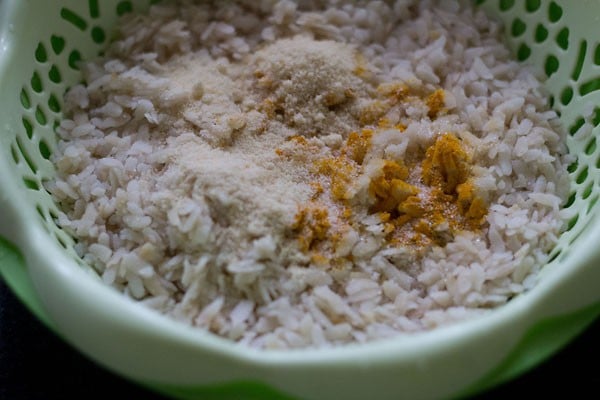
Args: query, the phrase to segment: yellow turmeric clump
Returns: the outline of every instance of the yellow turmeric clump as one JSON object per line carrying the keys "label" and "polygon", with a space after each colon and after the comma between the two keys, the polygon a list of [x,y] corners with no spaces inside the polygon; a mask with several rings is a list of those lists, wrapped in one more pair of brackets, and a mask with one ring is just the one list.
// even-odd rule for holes
{"label": "yellow turmeric clump", "polygon": [[373,131],[369,129],[363,129],[360,133],[356,132],[351,132],[343,147],[339,156],[326,158],[319,160],[315,163],[315,172],[329,179],[331,193],[334,199],[338,201],[348,200],[348,190],[352,180],[356,178],[358,169],[362,165],[365,156],[369,150],[371,145],[371,139],[373,135]]}
{"label": "yellow turmeric clump", "polygon": [[416,168],[419,162],[414,160],[407,166],[401,161],[385,161],[378,176],[371,180],[369,191],[375,203],[371,211],[378,212],[384,228],[384,232],[393,243],[424,246],[432,242],[442,246],[458,230],[479,228],[488,210],[485,201],[477,195],[475,188],[470,178],[470,159],[460,140],[451,133],[442,134],[427,150],[421,163],[422,170],[420,182],[409,179],[408,170]]}
{"label": "yellow turmeric clump", "polygon": [[404,100],[409,93],[409,89],[404,83],[400,82],[389,82],[380,84],[377,89],[377,93],[390,99],[393,104],[396,104],[401,101]]}
{"label": "yellow turmeric clump", "polygon": [[[413,152],[405,159],[382,159],[377,171],[371,175],[368,187],[368,212],[380,216],[384,238],[392,245],[409,245],[421,249],[433,244],[444,246],[459,230],[475,230],[480,228],[487,213],[487,203],[478,194],[471,175],[471,158],[459,138],[451,133],[443,133],[424,151]],[[365,171],[366,160],[371,150],[373,138],[383,130],[396,129],[400,135],[407,127],[398,120],[390,121],[394,116],[385,114],[393,105],[403,101],[415,101],[404,83],[392,82],[377,87],[378,98],[363,108],[358,123],[371,126],[349,134],[338,152],[314,162],[312,171],[315,175],[315,181],[311,183],[314,193],[310,205],[300,208],[292,228],[298,235],[302,249],[316,253],[314,263],[324,263],[323,252],[334,251],[342,238],[341,232],[349,227],[361,231],[360,215],[364,215],[364,200],[355,201],[352,187]],[[434,119],[444,108],[444,91],[440,89],[420,99],[429,109],[429,116]],[[308,151],[307,141],[303,136],[289,138]],[[314,205],[317,199],[333,202],[334,207],[330,209]]]}
{"label": "yellow turmeric clump", "polygon": [[429,108],[428,115],[431,119],[436,118],[443,109],[445,105],[445,95],[444,90],[438,89],[428,96],[425,102],[428,108]]}
{"label": "yellow turmeric clump", "polygon": [[296,214],[294,222],[292,226],[292,230],[298,233],[298,237],[301,248],[305,250],[305,251],[313,249],[316,244],[326,239],[331,225],[329,219],[328,210],[324,207],[320,207],[313,204],[305,207],[301,207],[298,213]]}
{"label": "yellow turmeric clump", "polygon": [[352,179],[356,174],[355,164],[351,160],[343,156],[338,157],[328,158],[317,161],[315,165],[317,173],[329,178],[330,184],[330,190],[333,198],[338,201],[348,200],[348,189]]}
{"label": "yellow turmeric clump", "polygon": [[423,171],[422,176],[424,183],[433,186],[441,185],[445,194],[454,194],[458,185],[465,182],[470,173],[469,157],[463,148],[459,139],[451,134],[447,133],[440,136],[431,147],[428,148],[422,166]]}
{"label": "yellow turmeric clump", "polygon": [[408,177],[408,170],[402,161],[396,161],[384,160],[380,175],[371,180],[369,187],[369,193],[375,198],[375,202],[372,208],[375,212],[398,213],[398,206],[408,198],[418,193],[418,189],[414,186],[409,184],[405,181]]}
{"label": "yellow turmeric clump", "polygon": [[354,132],[350,133],[346,142],[343,152],[345,154],[358,164],[362,164],[365,156],[371,146],[371,139],[373,135],[373,130],[369,129],[363,129],[360,133]]}
{"label": "yellow turmeric clump", "polygon": [[476,194],[475,188],[470,178],[467,182],[460,184],[457,188],[457,204],[460,211],[466,218],[476,223],[480,223],[481,219],[487,214],[487,206],[484,200]]}
{"label": "yellow turmeric clump", "polygon": [[373,100],[363,107],[361,111],[359,120],[360,124],[364,126],[376,123],[382,117],[389,111],[390,107],[387,103],[379,100]]}

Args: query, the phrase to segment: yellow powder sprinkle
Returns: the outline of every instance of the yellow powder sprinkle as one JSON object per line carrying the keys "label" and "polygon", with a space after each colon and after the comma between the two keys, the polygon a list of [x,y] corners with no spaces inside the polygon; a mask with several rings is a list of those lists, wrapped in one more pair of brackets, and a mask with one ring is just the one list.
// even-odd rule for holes
{"label": "yellow powder sprinkle", "polygon": [[418,193],[418,189],[412,185],[408,184],[405,180],[408,176],[408,170],[401,160],[399,162],[387,160],[385,160],[381,170],[381,174],[370,182],[369,188],[369,192],[375,199],[375,203],[372,209],[376,212],[392,212],[397,210],[398,206],[410,196]]}
{"label": "yellow powder sprinkle", "polygon": [[328,211],[326,207],[310,204],[309,206],[300,208],[299,212],[295,215],[295,220],[292,226],[293,230],[298,233],[301,248],[305,251],[313,249],[318,243],[326,239],[329,229],[331,225],[328,218]]}
{"label": "yellow powder sprinkle", "polygon": [[363,126],[369,125],[374,123],[384,116],[389,109],[389,105],[384,102],[377,100],[373,100],[363,107],[361,111],[359,123]]}
{"label": "yellow powder sprinkle", "polygon": [[457,186],[457,204],[460,211],[464,216],[476,223],[480,223],[481,219],[487,214],[487,207],[484,200],[476,194],[474,185],[470,179],[468,181]]}
{"label": "yellow powder sprinkle", "polygon": [[441,184],[443,189],[446,194],[454,194],[458,185],[465,182],[470,172],[469,156],[462,147],[459,139],[451,134],[447,133],[442,135],[435,141],[434,145],[427,149],[425,159],[422,164],[423,172],[423,181],[427,184],[433,186]]}
{"label": "yellow powder sprinkle", "polygon": [[431,119],[436,118],[445,106],[445,93],[443,89],[438,89],[426,98],[426,104],[429,109],[428,115]]}
{"label": "yellow powder sprinkle", "polygon": [[341,157],[328,158],[320,160],[316,163],[316,172],[321,175],[329,178],[331,194],[335,200],[339,201],[348,200],[348,188],[353,178],[356,174],[356,168],[354,162],[346,157],[340,156]]}
{"label": "yellow powder sprinkle", "polygon": [[400,82],[392,82],[388,83],[383,83],[378,86],[377,90],[378,94],[388,98],[391,100],[392,104],[396,104],[406,98],[409,93],[409,89],[404,83]]}
{"label": "yellow powder sprinkle", "polygon": [[328,258],[321,253],[316,252],[311,255],[311,264],[315,265],[322,268],[326,267],[330,264]]}
{"label": "yellow powder sprinkle", "polygon": [[401,123],[399,123],[394,126],[395,129],[401,132],[404,132],[407,128],[407,126]]}
{"label": "yellow powder sprinkle", "polygon": [[[425,246],[432,242],[442,246],[458,230],[476,230],[483,224],[487,209],[485,201],[476,194],[475,188],[470,178],[470,160],[459,139],[452,134],[447,133],[440,136],[426,151],[422,163],[422,183],[428,186],[421,191],[415,184],[402,179],[392,177],[389,169],[392,164],[388,161],[382,168],[381,175],[372,179],[369,190],[375,201],[374,211],[377,211],[384,226],[384,233],[390,237],[392,242],[401,245]],[[416,168],[416,165],[407,165],[406,170]],[[447,234],[443,234],[439,228],[444,226]]]}
{"label": "yellow powder sprinkle", "polygon": [[320,195],[324,193],[324,189],[321,183],[319,182],[311,182],[310,185],[314,192],[312,198],[315,199],[319,197]]}
{"label": "yellow powder sprinkle", "polygon": [[362,164],[365,156],[371,146],[371,139],[373,135],[373,131],[369,129],[363,129],[360,134],[356,132],[353,132],[349,135],[343,150],[343,153],[350,157],[354,161],[359,164]]}
{"label": "yellow powder sprinkle", "polygon": [[293,135],[295,136],[291,136],[288,140],[295,142],[301,145],[307,145],[308,143],[307,139],[303,136],[299,135]]}
{"label": "yellow powder sprinkle", "polygon": [[[391,245],[408,245],[423,248],[433,243],[443,245],[461,230],[476,230],[480,228],[487,213],[487,203],[479,196],[471,178],[471,160],[460,139],[452,133],[442,133],[426,151],[413,153],[408,160],[382,159],[380,169],[371,178],[368,188],[371,204],[368,212],[377,213],[383,225],[383,233]],[[293,229],[297,232],[302,248],[313,251],[322,242],[330,242],[324,248],[335,249],[340,239],[340,228],[353,226],[360,230],[360,225],[352,221],[355,215],[360,215],[360,204],[351,204],[352,185],[364,171],[365,158],[371,150],[373,138],[381,131],[392,127],[402,133],[407,127],[399,122],[393,124],[385,114],[393,102],[414,101],[412,97],[408,99],[409,89],[400,83],[381,84],[377,89],[378,95],[385,96],[386,100],[374,100],[363,108],[359,123],[364,125],[374,124],[373,128],[364,128],[349,134],[337,154],[317,160],[314,164],[315,182],[311,183],[314,193],[312,199],[330,200],[341,207],[330,215],[325,207],[312,204],[299,209]],[[440,88],[423,100],[428,107],[430,117],[436,117],[444,105],[444,91]],[[303,148],[308,142],[302,135],[289,138]],[[409,173],[420,168],[421,175]]]}

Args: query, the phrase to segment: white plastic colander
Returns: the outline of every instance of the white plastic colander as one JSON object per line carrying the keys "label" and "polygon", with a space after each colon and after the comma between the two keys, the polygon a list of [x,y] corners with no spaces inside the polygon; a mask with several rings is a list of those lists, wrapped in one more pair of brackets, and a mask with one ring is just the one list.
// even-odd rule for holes
{"label": "white plastic colander", "polygon": [[[75,255],[73,239],[56,225],[57,208],[42,184],[55,173],[49,158],[57,145],[54,130],[61,118],[62,97],[66,89],[81,79],[76,62],[96,55],[105,47],[119,15],[145,10],[153,0],[24,1],[0,0],[0,265],[0,271],[7,283],[40,319],[85,354],[118,373],[173,396],[188,399],[232,398],[281,399],[304,398],[309,399],[420,398],[436,398],[471,394],[510,378],[538,363],[567,342],[600,313],[600,250],[595,242],[600,235],[598,200],[600,196],[600,147],[597,143],[600,121],[600,38],[596,32],[600,13],[600,1],[476,0],[477,5],[505,23],[507,39],[517,58],[541,67],[549,78],[545,85],[551,94],[551,105],[558,111],[569,132],[568,147],[577,160],[569,169],[572,182],[571,195],[565,207],[571,218],[535,288],[483,317],[413,336],[335,349],[295,351],[260,351],[247,348],[172,321],[131,302],[103,284],[95,272]],[[584,134],[590,123],[594,126],[590,135]]]}

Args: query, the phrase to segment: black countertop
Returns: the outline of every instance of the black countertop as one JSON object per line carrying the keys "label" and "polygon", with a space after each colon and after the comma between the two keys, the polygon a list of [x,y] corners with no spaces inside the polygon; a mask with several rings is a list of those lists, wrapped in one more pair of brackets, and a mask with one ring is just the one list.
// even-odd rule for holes
{"label": "black countertop", "polygon": [[[34,318],[20,303],[0,279],[0,399],[15,400],[36,400],[110,398],[159,400],[164,398],[110,373],[85,358],[59,339]],[[600,320],[598,320],[581,335],[555,356],[529,373],[477,397],[483,399],[503,399],[518,398],[525,393],[535,393],[537,398],[550,397],[568,390],[569,398],[590,398],[591,393],[597,393],[600,386],[600,376],[597,365],[600,354]]]}

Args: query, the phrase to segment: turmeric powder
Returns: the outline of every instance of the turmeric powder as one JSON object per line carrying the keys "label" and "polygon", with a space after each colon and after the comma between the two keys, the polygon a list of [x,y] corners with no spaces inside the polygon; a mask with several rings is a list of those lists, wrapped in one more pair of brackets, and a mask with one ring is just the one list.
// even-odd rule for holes
{"label": "turmeric powder", "polygon": [[[340,208],[336,213],[328,215],[326,209],[308,206],[299,210],[294,227],[303,248],[312,250],[317,248],[319,243],[330,242],[329,247],[334,249],[333,237],[340,226],[353,226],[360,230],[360,224],[352,219],[364,213],[364,204],[352,200],[352,186],[365,171],[366,163],[380,162],[380,166],[373,172],[368,185],[368,196],[370,200],[366,211],[379,217],[381,221],[383,234],[392,245],[408,245],[423,248],[431,244],[443,245],[460,230],[477,230],[483,225],[487,211],[487,203],[478,195],[471,173],[471,158],[460,139],[455,134],[447,132],[438,135],[430,146],[403,159],[383,159],[379,161],[366,158],[371,152],[373,139],[381,132],[394,129],[401,135],[407,127],[400,122],[393,122],[382,114],[395,103],[407,100],[410,91],[402,83],[394,82],[378,86],[377,94],[385,98],[370,103],[362,112],[360,123],[373,125],[348,133],[337,154],[319,159],[314,164],[313,171],[315,178],[313,199],[329,199]],[[444,90],[438,89],[424,99],[431,118],[437,116],[444,104]],[[290,138],[301,147],[306,145],[306,139],[300,136]]]}
{"label": "turmeric powder", "polygon": [[438,89],[428,96],[426,100],[426,104],[429,109],[428,116],[432,119],[436,118],[440,113],[445,105],[445,94],[442,89]]}

